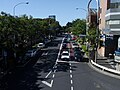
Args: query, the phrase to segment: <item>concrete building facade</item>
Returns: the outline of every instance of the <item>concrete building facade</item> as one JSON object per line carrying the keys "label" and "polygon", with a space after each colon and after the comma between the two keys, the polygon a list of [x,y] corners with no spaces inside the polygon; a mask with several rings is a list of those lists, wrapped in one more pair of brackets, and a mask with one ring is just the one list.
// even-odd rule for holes
{"label": "concrete building facade", "polygon": [[110,53],[111,54],[114,54],[114,52],[117,48],[118,43],[118,39],[120,36],[120,0],[100,0],[100,12],[101,10],[99,22],[100,23],[99,26],[100,31],[101,29],[101,34],[104,35],[104,41],[103,39],[101,43],[104,43],[100,45],[103,45],[101,46],[100,47],[99,49],[104,49],[102,50],[98,50],[101,55],[104,56],[108,57]]}

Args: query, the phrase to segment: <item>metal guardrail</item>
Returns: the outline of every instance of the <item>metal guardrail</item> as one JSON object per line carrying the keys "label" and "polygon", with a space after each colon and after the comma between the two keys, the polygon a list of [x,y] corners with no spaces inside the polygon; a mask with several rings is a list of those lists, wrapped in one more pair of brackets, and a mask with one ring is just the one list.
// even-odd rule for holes
{"label": "metal guardrail", "polygon": [[95,66],[96,67],[97,67],[102,70],[110,73],[115,74],[120,76],[120,71],[119,71],[109,68],[106,67],[98,64],[96,63],[92,60],[90,60],[91,64]]}

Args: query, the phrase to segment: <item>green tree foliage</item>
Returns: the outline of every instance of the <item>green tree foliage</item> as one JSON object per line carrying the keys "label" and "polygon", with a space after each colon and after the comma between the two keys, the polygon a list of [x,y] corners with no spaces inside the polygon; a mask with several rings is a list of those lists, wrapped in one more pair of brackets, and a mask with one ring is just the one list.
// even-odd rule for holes
{"label": "green tree foliage", "polygon": [[19,17],[14,17],[9,14],[5,13],[6,12],[1,12],[0,17],[0,45],[1,49],[3,49],[8,51],[12,51],[18,53],[24,52],[26,49],[30,47],[36,43],[41,42],[39,41],[44,41],[45,38],[49,38],[48,37],[50,34],[55,35],[58,33],[61,26],[60,27],[59,22],[48,18],[44,19],[36,19],[31,16],[23,15]]}
{"label": "green tree foliage", "polygon": [[91,44],[91,45],[95,45],[96,39],[96,27],[94,26],[92,27],[90,27],[88,31],[88,36],[89,34],[88,39]]}
{"label": "green tree foliage", "polygon": [[71,32],[75,35],[79,36],[81,34],[86,34],[86,21],[84,20],[77,19],[73,21],[70,23],[69,21],[66,25],[66,31]]}

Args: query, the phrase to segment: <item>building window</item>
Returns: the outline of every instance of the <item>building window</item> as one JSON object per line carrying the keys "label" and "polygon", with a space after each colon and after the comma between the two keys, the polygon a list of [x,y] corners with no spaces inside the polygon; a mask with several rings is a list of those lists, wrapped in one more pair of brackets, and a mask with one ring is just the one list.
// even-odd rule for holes
{"label": "building window", "polygon": [[109,25],[120,24],[120,20],[110,20],[105,22],[107,23],[105,24]]}
{"label": "building window", "polygon": [[99,20],[99,24],[101,24],[101,17]]}
{"label": "building window", "polygon": [[110,0],[107,0],[107,11],[110,7]]}
{"label": "building window", "polygon": [[120,2],[115,2],[117,3],[110,3],[110,8],[112,9],[116,8],[120,8]]}

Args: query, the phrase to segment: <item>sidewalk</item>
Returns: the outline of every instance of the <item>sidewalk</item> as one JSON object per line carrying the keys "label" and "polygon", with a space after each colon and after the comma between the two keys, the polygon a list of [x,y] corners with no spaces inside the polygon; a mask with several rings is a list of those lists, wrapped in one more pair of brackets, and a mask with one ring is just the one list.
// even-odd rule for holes
{"label": "sidewalk", "polygon": [[96,63],[100,65],[104,66],[108,68],[115,69],[116,71],[115,65],[116,67],[116,63],[114,63],[114,60],[107,57],[100,56],[97,52],[97,54]]}
{"label": "sidewalk", "polygon": [[[99,65],[104,66],[105,67],[113,70],[120,71],[120,64],[118,64],[118,63],[114,62],[114,59],[112,58],[100,56],[98,53],[96,54],[96,60],[95,59],[94,57],[95,57],[95,51],[91,51],[91,53],[90,53],[90,59],[93,60],[94,62]],[[96,62],[95,62],[96,61]]]}

